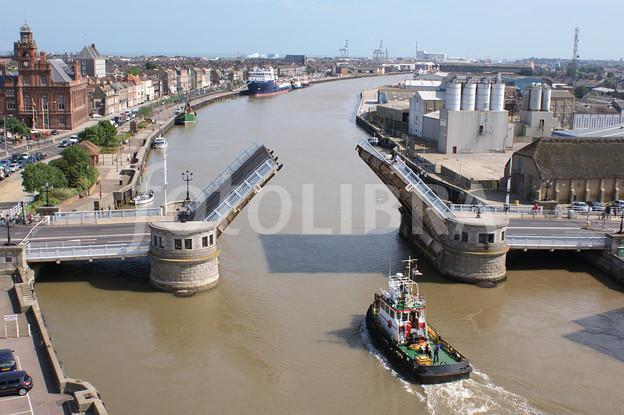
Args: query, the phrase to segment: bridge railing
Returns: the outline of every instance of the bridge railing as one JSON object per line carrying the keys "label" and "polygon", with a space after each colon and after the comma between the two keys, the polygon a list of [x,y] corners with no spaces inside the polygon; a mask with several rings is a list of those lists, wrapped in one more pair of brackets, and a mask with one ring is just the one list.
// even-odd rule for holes
{"label": "bridge railing", "polygon": [[398,157],[389,162],[386,157],[379,152],[369,143],[367,139],[362,139],[358,145],[372,155],[385,162],[390,163],[395,171],[408,183],[407,190],[416,192],[426,204],[433,208],[441,217],[445,219],[456,216],[453,212],[441,198],[415,173]]}
{"label": "bridge railing", "polygon": [[203,220],[208,221],[220,222],[221,218],[225,217],[234,208],[235,208],[254,191],[259,191],[260,189],[256,187],[264,180],[270,176],[272,170],[277,167],[274,159],[268,159],[259,167],[255,170],[235,189]]}
{"label": "bridge railing", "polygon": [[533,213],[540,214],[544,213],[543,207],[541,206],[535,211],[532,206],[519,206],[511,205],[506,208],[504,204],[496,205],[487,205],[479,204],[481,205],[471,204],[451,204],[450,209],[455,212],[470,212],[475,213],[479,209],[481,209],[481,213],[498,213],[521,214],[531,214]]}
{"label": "bridge railing", "polygon": [[507,235],[507,243],[510,248],[525,249],[605,249],[607,246],[607,240],[606,236],[563,236],[529,235],[525,236],[519,235]]}
{"label": "bridge railing", "polygon": [[200,194],[196,196],[189,206],[194,207],[200,205],[215,191],[225,182],[230,179],[233,174],[244,164],[246,160],[254,154],[262,145],[261,143],[255,142],[248,147],[227,166]]}
{"label": "bridge railing", "polygon": [[147,242],[120,244],[87,245],[81,246],[58,246],[54,247],[34,246],[28,246],[26,250],[26,259],[29,261],[48,261],[78,259],[105,258],[118,257],[127,257],[145,255],[149,249],[149,241],[145,241]]}
{"label": "bridge railing", "polygon": [[100,219],[125,218],[163,216],[163,212],[161,207],[152,207],[150,208],[124,209],[116,210],[88,211],[64,212],[56,212],[51,218],[51,223],[54,224],[63,223],[68,224],[73,221],[78,221],[82,223],[86,221],[96,221]]}

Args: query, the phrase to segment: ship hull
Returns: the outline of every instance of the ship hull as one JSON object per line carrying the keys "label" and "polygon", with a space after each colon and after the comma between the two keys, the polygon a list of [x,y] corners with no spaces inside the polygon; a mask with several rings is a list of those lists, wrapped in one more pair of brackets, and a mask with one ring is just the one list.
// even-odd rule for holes
{"label": "ship hull", "polygon": [[472,369],[467,359],[465,359],[454,364],[434,366],[419,365],[415,361],[408,358],[405,354],[378,324],[373,311],[373,306],[371,305],[368,310],[366,317],[366,327],[376,347],[383,352],[386,357],[391,361],[393,367],[408,378],[422,384],[436,384],[450,382],[459,380],[469,378]]}
{"label": "ship hull", "polygon": [[174,120],[175,125],[184,125],[195,122],[196,118],[195,114],[189,113],[184,113],[175,117],[175,122]]}
{"label": "ship hull", "polygon": [[262,82],[257,82],[253,81],[248,83],[247,87],[248,89],[247,95],[257,97],[264,97],[277,95],[289,92],[291,88],[283,88],[279,86],[279,85],[272,81]]}

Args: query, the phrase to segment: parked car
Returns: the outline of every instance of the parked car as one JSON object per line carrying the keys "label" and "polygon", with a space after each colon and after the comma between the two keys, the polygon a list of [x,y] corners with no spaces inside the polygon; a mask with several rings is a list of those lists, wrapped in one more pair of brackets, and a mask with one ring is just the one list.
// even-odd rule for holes
{"label": "parked car", "polygon": [[33,381],[32,377],[28,375],[26,371],[20,370],[15,371],[0,373],[0,393],[7,395],[10,394],[17,394],[24,397],[33,387]]}
{"label": "parked car", "polygon": [[101,117],[103,116],[97,113],[94,113],[91,117],[95,119],[103,118]]}
{"label": "parked car", "polygon": [[67,140],[70,144],[71,145],[77,144],[80,140],[78,135],[71,135]]}
{"label": "parked car", "polygon": [[41,152],[37,152],[33,154],[37,159],[38,160],[42,160],[48,157],[47,153]]}
{"label": "parked car", "polygon": [[19,170],[22,167],[16,162],[11,162],[8,167],[10,172],[13,173]]}
{"label": "parked car", "polygon": [[579,201],[575,201],[570,205],[573,210],[577,212],[588,212],[590,211],[590,207],[587,203]]}
{"label": "parked car", "polygon": [[0,372],[12,371],[17,370],[16,360],[13,354],[13,351],[9,349],[2,349],[0,352]]}
{"label": "parked car", "polygon": [[601,212],[605,209],[604,208],[600,202],[596,201],[589,201],[591,202],[587,202],[588,206],[590,207],[591,211],[600,212]]}
{"label": "parked car", "polygon": [[616,200],[612,202],[613,206],[619,209],[624,209],[624,200]]}
{"label": "parked car", "polygon": [[60,148],[64,148],[68,147],[72,145],[69,141],[68,139],[63,139],[65,140],[60,141],[58,147]]}
{"label": "parked car", "polygon": [[0,180],[3,180],[6,176],[6,174],[4,168],[0,167]]}

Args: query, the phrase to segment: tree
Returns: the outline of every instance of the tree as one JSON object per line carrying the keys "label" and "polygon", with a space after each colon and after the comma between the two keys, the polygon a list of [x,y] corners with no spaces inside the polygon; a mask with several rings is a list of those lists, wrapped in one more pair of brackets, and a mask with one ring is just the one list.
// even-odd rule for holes
{"label": "tree", "polygon": [[152,70],[157,69],[157,65],[151,62],[146,62],[145,65],[145,69],[148,70]]}
{"label": "tree", "polygon": [[6,117],[6,127],[7,131],[24,136],[29,134],[30,132],[29,128],[20,120],[14,117]]}
{"label": "tree", "polygon": [[43,163],[34,163],[26,166],[22,173],[23,186],[26,192],[41,192],[46,183],[56,188],[67,187],[68,183],[66,176],[58,167]]}
{"label": "tree", "polygon": [[78,145],[66,148],[62,153],[62,158],[50,162],[51,165],[60,169],[66,175],[69,186],[83,191],[95,182],[97,174],[90,157],[86,150]]}
{"label": "tree", "polygon": [[128,74],[136,76],[139,75],[139,68],[137,67],[132,67],[127,70]]}
{"label": "tree", "polygon": [[117,129],[107,120],[101,121],[95,126],[87,128],[81,133],[79,135],[82,140],[87,140],[99,146],[111,147],[116,145],[120,142],[117,136]]}
{"label": "tree", "polygon": [[574,94],[576,97],[577,98],[582,98],[589,93],[589,91],[588,87],[584,85],[579,85],[581,86],[577,86],[574,90]]}
{"label": "tree", "polygon": [[145,107],[141,107],[138,111],[138,115],[144,118],[148,118],[152,116],[153,114],[153,108],[152,110],[151,106],[143,106]]}

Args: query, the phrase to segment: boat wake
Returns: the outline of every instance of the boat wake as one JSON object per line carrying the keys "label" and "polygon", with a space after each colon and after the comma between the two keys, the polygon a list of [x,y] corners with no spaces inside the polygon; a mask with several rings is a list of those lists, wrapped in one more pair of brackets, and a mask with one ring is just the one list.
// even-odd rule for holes
{"label": "boat wake", "polygon": [[454,382],[436,385],[421,385],[412,383],[403,378],[403,376],[393,369],[385,356],[375,347],[363,321],[359,328],[364,346],[376,357],[383,367],[389,371],[402,385],[407,392],[415,397],[427,407],[429,413],[433,415],[452,413],[475,414],[491,413],[504,414],[541,414],[538,410],[532,407],[527,400],[491,382],[487,375],[473,368],[471,378]]}

